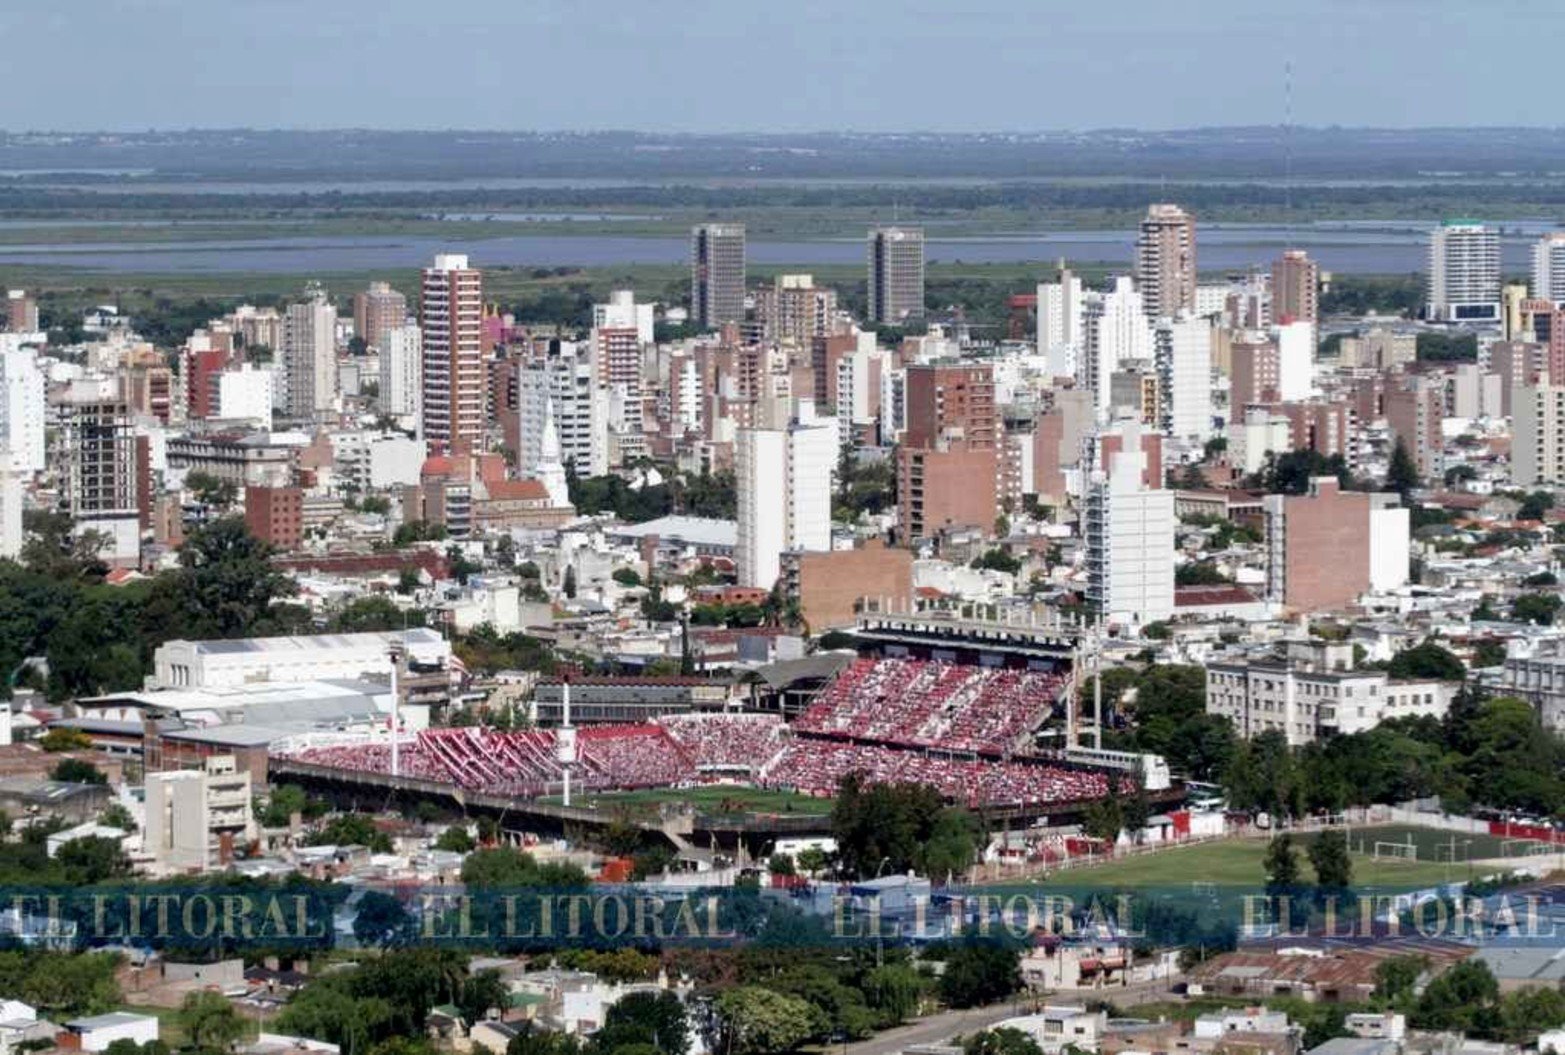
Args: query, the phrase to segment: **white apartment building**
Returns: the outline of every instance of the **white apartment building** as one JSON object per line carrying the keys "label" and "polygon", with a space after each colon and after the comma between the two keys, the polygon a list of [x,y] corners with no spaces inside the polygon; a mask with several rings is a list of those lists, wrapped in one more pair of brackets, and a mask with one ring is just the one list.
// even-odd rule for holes
{"label": "white apartment building", "polygon": [[1557,304],[1565,301],[1565,231],[1553,231],[1542,236],[1534,246],[1533,251],[1530,293],[1533,298],[1552,301]]}
{"label": "white apartment building", "polygon": [[333,411],[337,396],[336,336],[337,312],[322,289],[314,288],[306,301],[289,305],[283,318],[281,355],[279,360],[282,366],[283,410],[288,416],[298,418],[315,418]]}
{"label": "white apartment building", "polygon": [[422,386],[422,332],[419,326],[410,322],[384,331],[379,350],[379,378],[378,403],[382,412],[396,418],[420,418]]}
{"label": "white apartment building", "polygon": [[7,448],[10,468],[25,475],[42,472],[46,466],[46,377],[39,365],[35,350],[21,345],[15,334],[0,334],[0,446]]}
{"label": "white apartment building", "polygon": [[545,355],[529,362],[517,373],[519,430],[518,465],[523,476],[534,476],[543,463],[545,423],[551,409],[559,440],[562,461],[573,465],[580,476],[602,475],[608,471],[608,434],[609,407],[608,390],[596,383],[589,345],[561,341]]}
{"label": "white apartment building", "polygon": [[834,418],[816,418],[810,401],[800,401],[797,418],[784,429],[739,429],[735,452],[738,515],[737,554],[739,585],[771,588],[781,573],[781,556],[784,551],[828,551],[831,547],[831,510],[832,480],[839,453],[838,423]]}
{"label": "white apartment building", "polygon": [[1429,259],[1429,277],[1426,314],[1431,320],[1447,322],[1491,322],[1499,319],[1500,282],[1500,242],[1497,230],[1472,221],[1455,220],[1446,222],[1431,232]]}
{"label": "white apartment building", "polygon": [[1202,444],[1212,435],[1212,326],[1208,320],[1186,314],[1176,319],[1160,320],[1155,331],[1157,370],[1161,396],[1161,427],[1166,436]]}
{"label": "white apartment building", "polygon": [[269,427],[272,419],[274,388],[273,369],[259,368],[247,363],[238,369],[222,371],[218,376],[218,400],[217,417],[224,420],[255,422],[263,427]]}
{"label": "white apartment building", "polygon": [[1141,446],[1141,427],[1128,421],[1119,428],[1123,446],[1111,456],[1108,472],[1094,471],[1087,487],[1084,522],[1088,573],[1087,602],[1105,622],[1142,625],[1171,617],[1174,611],[1174,492],[1164,489],[1147,489],[1142,480],[1146,456]]}
{"label": "white apartment building", "polygon": [[1084,297],[1082,283],[1079,277],[1062,268],[1055,283],[1039,284],[1037,288],[1037,351],[1046,358],[1048,374],[1052,377],[1077,377],[1079,368],[1079,351],[1084,340],[1083,327]]}
{"label": "white apartment building", "polygon": [[1329,734],[1350,734],[1366,731],[1389,719],[1422,716],[1443,717],[1460,685],[1429,680],[1397,681],[1380,671],[1354,669],[1351,643],[1289,642],[1284,656],[1213,658],[1206,663],[1207,713],[1229,719],[1239,736],[1249,739],[1268,731],[1282,731],[1291,746],[1303,745]]}
{"label": "white apartment building", "polygon": [[1124,360],[1150,360],[1154,358],[1154,340],[1152,330],[1145,313],[1142,296],[1128,276],[1117,277],[1111,289],[1087,298],[1083,318],[1083,351],[1078,364],[1077,384],[1094,392],[1094,408],[1100,422],[1106,421],[1111,408],[1110,378]]}
{"label": "white apartment building", "polygon": [[4,447],[0,444],[0,559],[19,557],[25,538],[23,527],[23,509],[24,501],[21,474],[7,464],[8,458]]}
{"label": "white apartment building", "polygon": [[1278,397],[1285,402],[1303,401],[1309,399],[1313,385],[1313,372],[1316,343],[1314,322],[1300,319],[1274,326],[1271,331],[1278,350]]}
{"label": "white apartment building", "polygon": [[1534,385],[1518,384],[1512,390],[1513,437],[1511,461],[1511,475],[1514,483],[1525,487],[1561,483],[1565,470],[1565,386],[1542,384]]}
{"label": "white apartment building", "polygon": [[636,303],[633,290],[611,291],[608,303],[592,305],[592,329],[633,330],[638,344],[645,345],[654,343],[655,307],[652,303]]}
{"label": "white apartment building", "polygon": [[203,769],[151,772],[145,775],[145,852],[151,855],[159,872],[179,872],[224,866],[233,859],[235,850],[242,848],[260,833],[253,815],[253,792],[250,772],[239,770],[232,755],[207,757]]}

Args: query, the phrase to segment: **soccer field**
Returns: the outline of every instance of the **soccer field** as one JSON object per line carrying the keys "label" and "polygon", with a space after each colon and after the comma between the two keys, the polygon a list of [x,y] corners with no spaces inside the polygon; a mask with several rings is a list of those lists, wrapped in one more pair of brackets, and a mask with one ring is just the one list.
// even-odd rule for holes
{"label": "soccer field", "polygon": [[[720,785],[681,789],[651,789],[639,791],[580,795],[573,797],[573,804],[606,812],[620,811],[642,815],[655,813],[664,805],[689,806],[706,813],[823,815],[830,812],[834,800],[789,792],[739,786]],[[558,795],[542,800],[552,804],[560,804]]]}
{"label": "soccer field", "polygon": [[[1265,882],[1263,863],[1268,842],[1266,838],[1228,840],[1152,852],[1094,865],[1084,865],[1056,871],[1043,880],[1045,886],[1191,889],[1194,884],[1221,886],[1259,886]],[[1437,861],[1435,847],[1449,847],[1449,833],[1430,829],[1399,827],[1379,827],[1349,830],[1354,886],[1390,889],[1414,889],[1467,878],[1461,839],[1469,837],[1458,834],[1456,864],[1447,863],[1448,850],[1442,850]],[[1378,861],[1373,854],[1376,842],[1406,842],[1411,834],[1419,856],[1413,861],[1383,855]],[[1295,835],[1304,882],[1315,881],[1307,856],[1308,845],[1317,835],[1303,832]],[[1476,840],[1490,838],[1472,835],[1474,856],[1500,856],[1497,839],[1480,847]]]}

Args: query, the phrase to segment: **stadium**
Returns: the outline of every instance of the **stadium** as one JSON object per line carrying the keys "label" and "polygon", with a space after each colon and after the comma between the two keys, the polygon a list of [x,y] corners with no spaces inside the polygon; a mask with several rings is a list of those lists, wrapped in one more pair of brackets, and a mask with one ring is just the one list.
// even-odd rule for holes
{"label": "stadium", "polygon": [[[865,616],[854,634],[856,650],[794,716],[728,710],[660,715],[645,721],[511,731],[474,727],[432,728],[401,737],[394,752],[389,740],[316,734],[276,746],[271,766],[275,776],[393,787],[410,794],[440,792],[466,806],[505,806],[508,812],[562,814],[567,790],[600,806],[618,795],[666,789],[668,803],[679,803],[682,791],[726,787],[806,797],[829,798],[849,773],[871,782],[916,782],[933,786],[949,801],[1006,822],[1071,816],[1108,792],[1111,782],[1139,779],[1160,803],[1180,796],[1160,757],[1046,746],[1039,730],[1062,719],[1069,731],[1080,727],[1072,710],[1078,642],[1070,631],[1057,625],[962,622],[916,616]],[[786,817],[784,828],[797,829],[802,817]]]}

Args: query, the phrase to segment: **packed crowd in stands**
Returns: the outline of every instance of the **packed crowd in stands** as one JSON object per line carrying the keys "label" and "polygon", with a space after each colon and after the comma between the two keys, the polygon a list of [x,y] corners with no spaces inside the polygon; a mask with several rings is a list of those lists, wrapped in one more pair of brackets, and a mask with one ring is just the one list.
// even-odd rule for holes
{"label": "packed crowd in stands", "polygon": [[657,721],[683,748],[700,772],[741,772],[751,775],[774,756],[779,749],[784,726],[781,716],[768,714],[686,714],[664,716]]}
{"label": "packed crowd in stands", "polygon": [[924,755],[913,751],[835,741],[802,738],[793,741],[764,769],[761,784],[821,796],[833,794],[844,776],[858,772],[867,783],[912,782],[932,785],[951,801],[966,805],[1026,805],[1089,799],[1107,794],[1107,780],[1103,773],[1066,769],[1034,762],[961,759]]}
{"label": "packed crowd in stands", "polygon": [[[578,729],[573,784],[583,790],[602,791],[681,786],[728,777],[820,796],[832,793],[842,778],[857,771],[869,782],[912,781],[933,785],[954,802],[977,805],[1037,804],[1090,798],[1107,793],[1102,773],[1062,768],[1013,755],[1025,754],[1030,734],[1047,715],[1064,683],[1062,674],[899,659],[854,661],[789,729],[776,714],[674,714],[646,724],[591,726]],[[501,795],[534,796],[557,793],[564,777],[553,730],[501,732],[480,727],[426,729],[400,747],[400,771],[404,776],[455,784],[469,790]],[[389,748],[382,742],[298,748],[287,753],[296,759],[350,770],[389,773]],[[1003,757],[952,759],[945,752]]]}
{"label": "packed crowd in stands", "polygon": [[1065,681],[1064,673],[961,665],[910,659],[858,659],[825,688],[795,724],[795,730],[862,741],[1002,755],[1026,749],[1028,736],[1047,717]]}

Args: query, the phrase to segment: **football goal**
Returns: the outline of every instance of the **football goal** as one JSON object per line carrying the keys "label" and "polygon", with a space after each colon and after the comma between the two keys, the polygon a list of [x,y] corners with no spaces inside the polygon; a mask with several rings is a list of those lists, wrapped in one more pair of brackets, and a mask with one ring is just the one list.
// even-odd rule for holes
{"label": "football goal", "polygon": [[1396,859],[1414,861],[1418,860],[1418,853],[1416,845],[1412,841],[1401,842],[1376,840],[1374,844],[1373,858],[1379,860]]}

